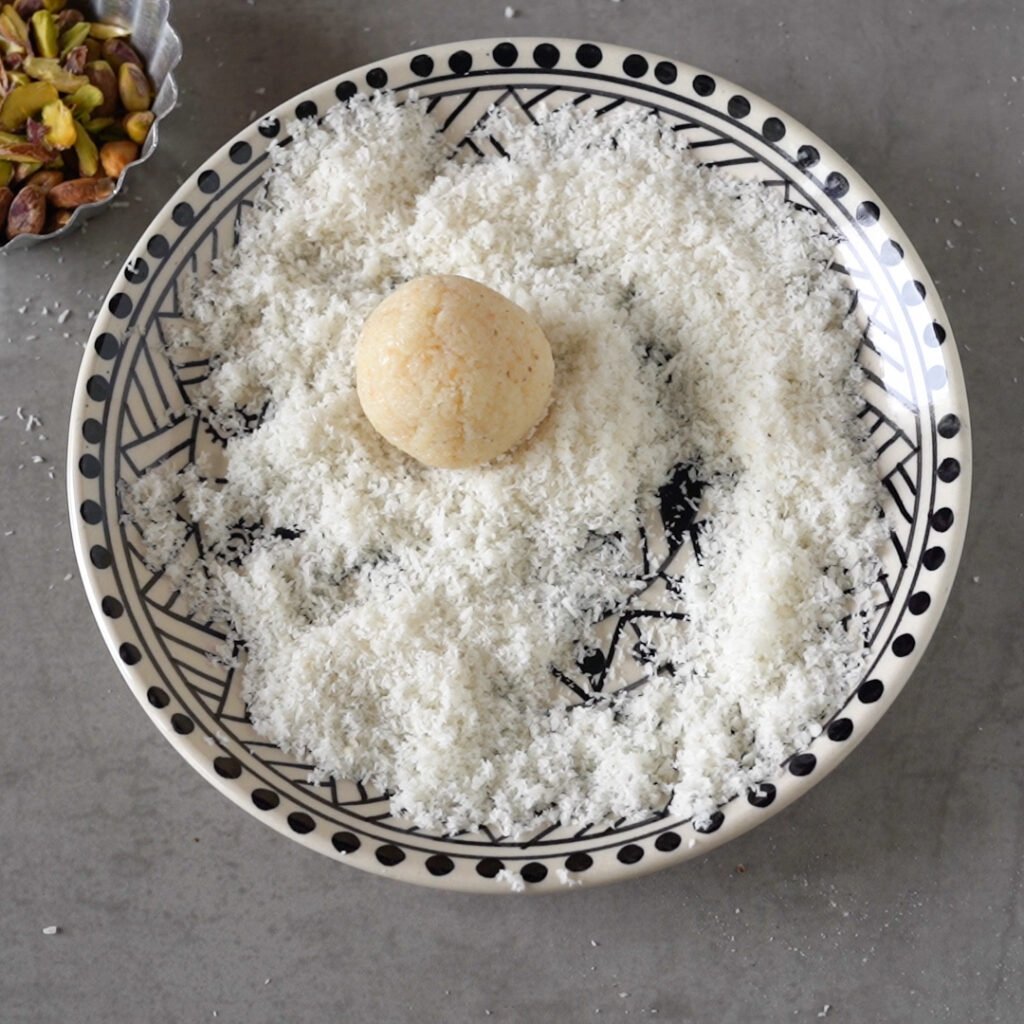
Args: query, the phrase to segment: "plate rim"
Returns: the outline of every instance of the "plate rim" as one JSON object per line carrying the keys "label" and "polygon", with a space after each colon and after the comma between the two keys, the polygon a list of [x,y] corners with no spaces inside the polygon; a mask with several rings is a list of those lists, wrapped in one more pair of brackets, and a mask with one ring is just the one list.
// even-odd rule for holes
{"label": "plate rim", "polygon": [[[456,41],[412,49],[361,66],[302,90],[236,133],[194,169],[154,217],[134,246],[114,279],[91,330],[77,378],[70,414],[67,471],[69,514],[76,559],[92,612],[111,656],[137,700],[168,741],[211,784],[258,819],[294,841],[374,873],[440,889],[497,893],[511,892],[509,886],[467,871],[436,875],[402,864],[387,866],[371,855],[337,854],[289,828],[285,814],[269,814],[254,807],[248,791],[215,773],[212,758],[201,756],[196,744],[175,733],[167,716],[147,701],[148,682],[141,667],[125,663],[118,650],[135,632],[102,613],[101,571],[89,558],[87,531],[79,510],[84,498],[84,480],[78,466],[88,447],[81,430],[90,400],[87,382],[105,369],[95,341],[110,330],[123,330],[108,307],[125,285],[125,274],[146,251],[147,239],[170,224],[175,207],[197,193],[197,179],[204,170],[224,162],[236,144],[253,140],[260,124],[274,118],[282,123],[292,119],[299,104],[327,89],[336,90],[342,82],[365,81],[375,70],[409,66],[414,58],[427,54],[433,61],[462,52],[490,57],[498,46],[510,43],[520,54],[548,46],[578,54],[581,47],[592,46],[615,59],[617,83],[643,89],[654,68],[671,65],[684,82],[705,75],[723,92],[758,102],[758,109],[782,120],[787,128],[814,140],[823,165],[840,170],[853,193],[871,196],[889,239],[900,239],[904,264],[927,291],[928,307],[946,328],[943,361],[962,427],[950,446],[959,456],[960,474],[952,484],[958,516],[947,536],[945,562],[932,576],[938,585],[929,587],[937,611],[919,618],[916,649],[901,662],[902,671],[885,684],[885,698],[846,742],[834,745],[812,773],[791,782],[769,808],[735,827],[706,834],[693,832],[690,844],[681,843],[673,850],[582,876],[583,888],[653,872],[704,853],[740,835],[779,812],[834,770],[877,724],[909,680],[929,644],[945,610],[962,555],[970,503],[972,465],[968,400],[958,350],[943,304],[914,246],[890,211],[856,170],[817,134],[767,100],[721,76],[685,62],[617,44],[546,36],[506,36]],[[551,874],[537,884],[526,884],[525,892],[571,891]],[[623,70],[626,60],[638,57],[647,65],[639,78]],[[664,83],[649,89],[684,98],[681,88]],[[492,73],[514,73],[526,66],[519,58]],[[575,68],[545,68],[551,75],[582,74]],[[710,111],[720,117],[730,116],[716,107]],[[373,92],[368,84],[358,91]],[[614,845],[629,844],[627,837]]]}

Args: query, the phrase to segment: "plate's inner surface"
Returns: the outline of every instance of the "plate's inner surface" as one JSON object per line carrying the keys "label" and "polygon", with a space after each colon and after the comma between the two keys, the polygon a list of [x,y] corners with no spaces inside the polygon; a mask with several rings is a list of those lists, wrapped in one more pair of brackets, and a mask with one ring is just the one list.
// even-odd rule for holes
{"label": "plate's inner surface", "polygon": [[[842,205],[846,179],[815,185],[813,147],[801,147],[799,161],[765,140],[733,128],[727,115],[661,91],[657,98],[594,76],[544,79],[512,70],[469,82],[447,76],[415,82],[419,95],[430,97],[430,114],[452,142],[481,151],[480,135],[468,138],[495,106],[532,120],[531,107],[569,105],[612,120],[625,105],[636,105],[659,117],[710,165],[783,191],[788,202],[822,212],[842,239],[836,250],[836,272],[847,276],[865,336],[857,356],[863,371],[863,412],[888,496],[891,541],[884,554],[882,597],[871,611],[871,654],[865,680],[873,684],[884,677],[925,540],[920,508],[933,508],[936,412],[930,389],[937,377],[922,355],[921,293],[897,259],[888,260],[867,235],[879,216],[873,204]],[[512,843],[486,832],[448,837],[422,835],[389,815],[387,795],[366,790],[358,781],[311,782],[312,765],[299,763],[252,731],[240,693],[240,669],[224,667],[208,656],[223,648],[223,624],[196,621],[164,574],[147,566],[139,534],[127,519],[111,517],[106,534],[118,596],[138,638],[120,648],[122,661],[147,665],[145,696],[153,709],[173,711],[164,727],[239,802],[275,818],[273,823],[326,852],[353,853],[370,844],[380,865],[398,864],[412,853],[425,859],[431,876],[471,864],[482,880],[508,867],[568,856],[583,870],[602,849],[617,850],[620,865],[639,860],[646,850],[672,852],[680,846],[679,821],[663,816],[593,835],[584,823],[546,830],[527,843]],[[154,233],[124,275],[139,291],[122,318],[128,321],[123,345],[98,337],[95,351],[112,362],[108,411],[99,445],[101,506],[118,509],[118,481],[132,482],[160,463],[186,467],[204,450],[215,454],[224,444],[213,429],[188,411],[194,388],[211,370],[203,359],[170,363],[163,339],[181,313],[180,296],[187,279],[206,274],[212,260],[232,247],[243,212],[260,192],[266,146],[283,140],[288,126],[267,118],[197,176],[196,201],[175,206],[167,235]],[[637,540],[637,575],[647,582],[643,592],[599,626],[579,663],[564,668],[567,701],[581,701],[665,670],[644,633],[645,619],[659,613],[659,597],[691,558],[701,530],[700,483],[683,463],[661,492],[660,515]],[[720,829],[729,813],[740,831],[775,797],[777,787],[769,779],[759,792],[714,816],[704,833]],[[188,544],[202,545],[202,524],[192,524]],[[321,114],[334,98],[333,84],[322,89]],[[501,138],[490,137],[495,154],[503,151]],[[240,527],[238,546],[248,544]]]}

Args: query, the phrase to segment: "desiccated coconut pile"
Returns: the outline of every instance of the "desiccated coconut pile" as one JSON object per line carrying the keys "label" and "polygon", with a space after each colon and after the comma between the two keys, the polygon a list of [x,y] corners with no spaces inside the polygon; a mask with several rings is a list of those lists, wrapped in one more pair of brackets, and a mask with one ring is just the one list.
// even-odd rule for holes
{"label": "desiccated coconut pile", "polygon": [[[700,168],[655,121],[623,117],[610,144],[609,123],[562,111],[523,126],[499,115],[489,125],[511,158],[453,154],[420,106],[378,97],[331,111],[322,126],[295,125],[296,141],[274,152],[269,193],[250,214],[239,246],[190,301],[190,325],[172,341],[172,357],[205,352],[217,362],[196,409],[227,441],[226,468],[204,461],[177,477],[157,469],[124,497],[156,563],[165,563],[195,605],[228,615],[248,649],[243,685],[254,723],[266,736],[331,773],[388,788],[393,808],[427,830],[450,831],[482,825],[510,834],[555,821],[606,823],[663,809],[706,816],[718,803],[773,774],[780,761],[815,735],[863,670],[863,637],[857,616],[879,571],[879,486],[856,416],[858,328],[846,319],[849,296],[828,264],[834,242],[821,219],[786,206],[776,192]],[[381,441],[359,410],[352,353],[364,318],[398,283],[424,273],[461,274],[487,284],[531,312],[554,349],[555,383],[551,413],[526,445],[482,469],[428,470]],[[614,605],[643,604],[636,526],[656,515],[659,488],[683,462],[704,479],[702,553],[658,604],[688,617],[645,625],[644,641],[662,672],[632,692],[574,709],[552,666],[571,674],[595,621]],[[206,557],[190,565],[178,514],[201,524]],[[265,414],[258,429],[244,434],[237,409]],[[237,547],[238,524],[247,524],[252,541]]]}

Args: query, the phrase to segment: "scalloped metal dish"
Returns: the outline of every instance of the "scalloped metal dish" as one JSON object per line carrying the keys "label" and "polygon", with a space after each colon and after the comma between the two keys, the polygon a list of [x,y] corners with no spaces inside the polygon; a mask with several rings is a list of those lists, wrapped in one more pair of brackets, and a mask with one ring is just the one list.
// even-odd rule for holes
{"label": "scalloped metal dish", "polygon": [[147,161],[158,146],[160,122],[176,107],[178,94],[173,72],[182,57],[182,41],[169,23],[171,0],[94,0],[86,6],[90,14],[99,19],[131,28],[133,44],[146,61],[147,70],[155,86],[156,94],[152,108],[155,119],[137,160],[127,166],[116,181],[113,194],[101,202],[83,205],[76,209],[66,225],[56,231],[37,235],[20,235],[0,246],[0,254],[31,247],[42,242],[51,242],[66,236],[112,203],[122,189],[127,176]]}
{"label": "scalloped metal dish", "polygon": [[[776,107],[724,79],[678,61],[608,45],[562,39],[517,38],[448,43],[390,57],[310,88],[243,130],[194,171],[141,237],[112,286],[82,362],[69,426],[68,489],[74,545],[88,599],[112,657],[144,711],[180,754],[224,795],[272,828],[309,849],[387,877],[447,889],[508,893],[509,872],[525,891],[534,893],[626,879],[697,856],[768,819],[834,769],[879,721],[912,674],[939,622],[956,575],[969,511],[971,456],[967,397],[952,332],[932,282],[906,234],[866,182],[822,140]],[[580,821],[518,842],[484,832],[455,836],[430,835],[389,814],[386,797],[348,779],[310,783],[309,768],[263,740],[248,723],[237,670],[216,667],[203,657],[217,637],[181,607],[170,583],[144,564],[119,510],[118,483],[167,458],[184,465],[196,457],[196,425],[187,418],[188,389],[206,372],[201,365],[170,365],[159,338],[164,318],[176,316],[179,275],[209,272],[211,258],[231,248],[243,208],[258,195],[272,146],[285,140],[292,119],[317,117],[354,94],[386,87],[401,96],[413,89],[430,101],[431,115],[455,145],[493,104],[515,104],[528,116],[533,102],[565,103],[597,115],[628,102],[667,118],[712,164],[782,191],[788,201],[820,210],[841,235],[835,265],[849,277],[865,327],[865,342],[858,353],[880,474],[891,488],[893,539],[885,558],[888,593],[869,652],[869,668],[821,734],[752,791],[721,806],[708,824],[661,815],[601,832]]]}

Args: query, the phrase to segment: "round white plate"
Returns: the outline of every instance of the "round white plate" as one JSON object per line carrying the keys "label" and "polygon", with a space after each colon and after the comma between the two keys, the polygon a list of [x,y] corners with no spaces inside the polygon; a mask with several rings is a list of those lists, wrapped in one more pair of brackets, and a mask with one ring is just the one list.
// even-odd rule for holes
{"label": "round white plate", "polygon": [[[236,136],[193,174],[152,223],[119,273],[97,321],[80,373],[71,419],[68,486],[76,550],[89,600],[108,646],[133,693],[173,746],[221,792],[283,834],[330,857],[401,880],[464,890],[508,892],[510,875],[529,893],[563,887],[566,878],[588,884],[629,877],[680,862],[736,836],[783,808],[836,766],[876,723],[907,680],[939,622],[959,561],[968,509],[970,468],[969,418],[959,361],[946,317],[925,269],[893,217],[858,175],[822,141],[774,106],[719,77],[672,60],[608,45],[560,39],[518,38],[453,43],[395,56],[330,80],[294,98]],[[122,522],[117,486],[168,460],[183,468],[211,438],[187,412],[190,389],[210,371],[206,363],[171,365],[160,338],[165,322],[179,315],[178,285],[184,274],[207,274],[211,259],[232,246],[240,212],[259,191],[269,149],[284,139],[290,119],[317,117],[355,93],[385,89],[427,97],[440,130],[458,144],[496,105],[528,117],[539,102],[602,114],[626,103],[657,112],[707,163],[783,191],[786,200],[821,212],[840,236],[835,271],[848,275],[864,324],[864,408],[887,492],[892,535],[885,557],[885,601],[875,612],[868,671],[820,736],[755,790],[722,806],[705,826],[663,815],[600,832],[579,821],[516,843],[485,833],[444,836],[426,834],[389,815],[387,798],[354,782],[310,783],[310,769],[258,736],[247,721],[237,671],[220,668],[206,656],[221,639],[214,628],[195,620],[163,575],[146,568],[133,526]]]}

